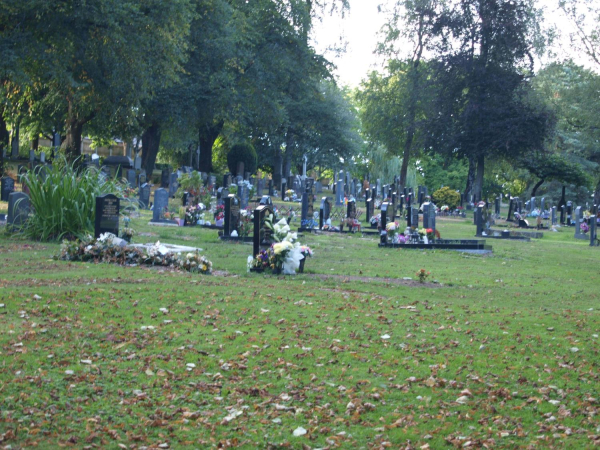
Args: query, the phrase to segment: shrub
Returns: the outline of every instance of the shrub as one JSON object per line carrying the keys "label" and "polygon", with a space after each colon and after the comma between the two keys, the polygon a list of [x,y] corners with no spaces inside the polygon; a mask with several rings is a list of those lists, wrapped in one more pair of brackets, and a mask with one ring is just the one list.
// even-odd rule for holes
{"label": "shrub", "polygon": [[252,173],[255,173],[257,169],[257,155],[253,146],[249,143],[240,143],[232,146],[227,155],[227,163],[230,172],[235,175],[237,171],[237,166],[239,162],[244,162],[244,171]]}
{"label": "shrub", "polygon": [[95,168],[89,168],[79,171],[75,168],[77,163],[67,164],[65,160],[56,159],[51,167],[45,165],[46,176],[45,180],[41,175],[41,166],[27,172],[23,176],[23,181],[29,190],[29,194],[32,213],[22,231],[28,237],[39,240],[59,240],[65,237],[81,237],[88,233],[93,233],[95,217],[95,197],[103,194],[112,193],[120,194],[121,189],[115,179],[104,180]]}
{"label": "shrub", "polygon": [[436,205],[440,206],[446,205],[452,210],[456,208],[460,203],[460,194],[450,188],[451,187],[446,186],[439,189],[432,194],[432,199]]}

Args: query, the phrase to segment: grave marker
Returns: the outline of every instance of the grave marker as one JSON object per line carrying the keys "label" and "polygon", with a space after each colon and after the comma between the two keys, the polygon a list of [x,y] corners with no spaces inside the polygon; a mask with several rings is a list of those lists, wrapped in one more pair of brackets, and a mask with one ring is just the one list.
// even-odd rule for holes
{"label": "grave marker", "polygon": [[0,187],[0,201],[8,201],[9,195],[15,191],[15,180],[10,177],[6,176],[1,178]]}
{"label": "grave marker", "polygon": [[22,192],[13,192],[9,194],[8,199],[7,227],[12,228],[18,228],[26,223],[30,210],[30,201],[28,196]]}
{"label": "grave marker", "polygon": [[131,188],[135,188],[136,186],[136,171],[132,169],[128,169],[127,172],[127,181],[129,185]]}
{"label": "grave marker", "polygon": [[231,236],[231,233],[238,230],[240,218],[240,200],[235,194],[230,194],[224,198],[224,204],[225,208],[224,213],[224,225],[223,236]]}
{"label": "grave marker", "polygon": [[328,197],[322,197],[319,214],[319,229],[323,229],[323,227],[326,221],[329,220],[330,213],[331,209],[331,204]]}
{"label": "grave marker", "polygon": [[163,188],[159,188],[154,193],[153,216],[152,222],[159,222],[164,221],[163,216],[165,210],[168,210],[168,204],[169,196],[167,190]]}
{"label": "grave marker", "polygon": [[120,201],[118,197],[113,194],[104,194],[106,195],[96,197],[95,220],[95,226],[94,237],[97,238],[104,233],[111,233],[118,237],[119,233],[119,217]]}
{"label": "grave marker", "polygon": [[271,242],[271,231],[265,224],[265,219],[273,213],[271,205],[261,204],[254,210],[253,237],[253,256],[256,257],[260,252],[261,247],[270,246]]}
{"label": "grave marker", "polygon": [[140,208],[144,209],[148,209],[150,201],[150,191],[151,193],[150,185],[146,183],[142,184],[139,190],[139,202]]}

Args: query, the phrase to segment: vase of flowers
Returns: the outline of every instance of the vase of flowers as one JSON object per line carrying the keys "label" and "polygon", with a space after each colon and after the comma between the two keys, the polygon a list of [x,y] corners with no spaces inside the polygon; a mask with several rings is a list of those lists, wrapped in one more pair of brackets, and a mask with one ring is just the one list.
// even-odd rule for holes
{"label": "vase of flowers", "polygon": [[304,270],[304,266],[307,258],[314,256],[313,255],[313,251],[307,246],[301,246],[300,248],[300,252],[303,256],[303,259],[300,260],[300,264],[298,272],[303,274]]}

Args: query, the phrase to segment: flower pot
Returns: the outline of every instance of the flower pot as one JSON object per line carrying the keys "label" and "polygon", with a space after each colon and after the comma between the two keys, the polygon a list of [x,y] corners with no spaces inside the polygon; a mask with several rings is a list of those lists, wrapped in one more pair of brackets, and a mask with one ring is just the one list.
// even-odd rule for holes
{"label": "flower pot", "polygon": [[298,271],[299,273],[303,273],[304,271],[304,267],[306,259],[306,257],[304,257],[299,263],[299,267]]}

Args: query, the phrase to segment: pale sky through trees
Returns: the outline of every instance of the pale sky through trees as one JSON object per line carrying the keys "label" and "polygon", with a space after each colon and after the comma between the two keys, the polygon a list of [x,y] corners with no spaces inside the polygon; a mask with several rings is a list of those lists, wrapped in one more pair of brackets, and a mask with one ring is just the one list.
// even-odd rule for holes
{"label": "pale sky through trees", "polygon": [[[313,35],[315,48],[337,66],[335,73],[338,77],[340,84],[356,88],[369,71],[380,68],[383,62],[383,58],[373,54],[378,41],[378,33],[385,21],[386,15],[378,12],[378,5],[393,4],[394,0],[349,0],[350,10],[343,19],[338,15],[324,17],[322,22],[316,22]],[[547,25],[554,24],[564,35],[557,43],[560,47],[553,48],[558,56],[546,58],[546,62],[553,60],[561,60],[566,57],[570,57],[580,64],[587,65],[584,60],[573,55],[569,45],[568,32],[571,28],[567,20],[562,13],[557,12],[558,0],[539,0],[537,4],[546,8],[545,16]],[[346,52],[337,56],[331,52],[326,51],[329,46],[340,45],[341,41],[347,41]],[[540,69],[540,63],[536,69]]]}

